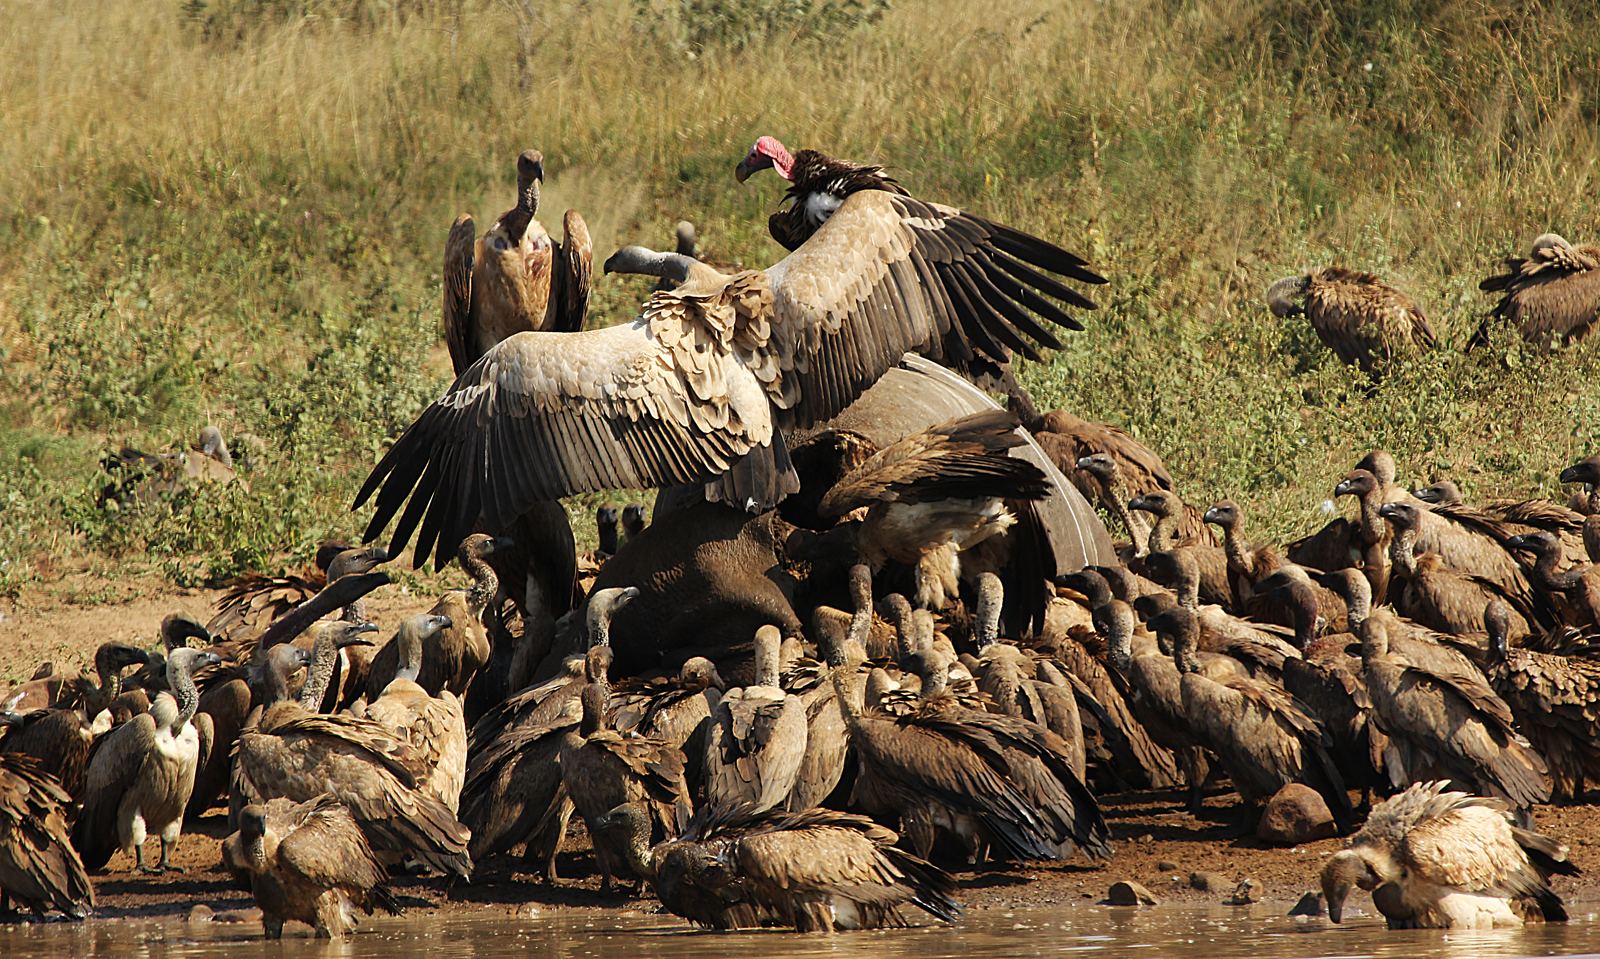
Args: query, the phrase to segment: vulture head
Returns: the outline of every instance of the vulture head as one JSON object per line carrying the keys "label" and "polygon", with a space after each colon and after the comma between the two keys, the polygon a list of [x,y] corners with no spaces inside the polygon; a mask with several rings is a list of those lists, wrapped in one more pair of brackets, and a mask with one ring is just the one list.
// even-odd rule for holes
{"label": "vulture head", "polygon": [[[1114,486],[1118,479],[1120,470],[1115,459],[1107,453],[1095,453],[1090,455],[1079,458],[1076,463],[1077,468],[1088,472],[1108,488]],[[1139,508],[1129,503],[1130,508]]]}
{"label": "vulture head", "polygon": [[209,642],[211,638],[209,631],[201,624],[187,613],[177,612],[165,617],[160,628],[164,647],[169,651],[187,646],[189,637],[199,638],[202,642]]}
{"label": "vulture head", "polygon": [[1581,483],[1592,488],[1600,485],[1600,454],[1596,454],[1578,462],[1564,469],[1559,475],[1559,481],[1563,483]]}
{"label": "vulture head", "polygon": [[1370,612],[1372,594],[1370,582],[1359,570],[1351,568],[1319,573],[1315,578],[1319,584],[1339,596],[1345,601],[1352,630],[1356,628],[1357,621],[1363,621]]}
{"label": "vulture head", "polygon": [[792,180],[794,159],[782,144],[771,136],[762,136],[756,141],[747,154],[736,166],[735,175],[738,182],[743,183],[749,176],[758,171],[770,168],[786,180]]}
{"label": "vulture head", "polygon": [[1371,452],[1354,466],[1356,470],[1365,470],[1371,473],[1377,479],[1380,489],[1386,490],[1394,484],[1397,468],[1393,455],[1386,450],[1378,449]]}
{"label": "vulture head", "polygon": [[1380,507],[1379,512],[1380,517],[1389,522],[1398,531],[1409,529],[1417,526],[1420,520],[1418,507],[1405,503],[1387,503]]}
{"label": "vulture head", "polygon": [[1360,499],[1380,489],[1378,478],[1371,472],[1365,469],[1357,469],[1348,475],[1335,486],[1333,493],[1334,497],[1349,495],[1354,496]]}
{"label": "vulture head", "polygon": [[339,540],[325,541],[320,545],[314,557],[314,562],[317,568],[325,572],[336,557],[342,552],[357,548],[352,544]]}
{"label": "vulture head", "polygon": [[1088,600],[1088,607],[1093,611],[1111,600],[1112,595],[1109,583],[1101,573],[1092,569],[1086,568],[1078,572],[1054,577],[1053,585],[1080,593]]}
{"label": "vulture head", "polygon": [[1202,518],[1204,523],[1219,526],[1226,530],[1235,528],[1240,518],[1240,511],[1238,506],[1234,501],[1226,499],[1217,503],[1205,512]]}
{"label": "vulture head", "polygon": [[639,503],[630,503],[622,510],[621,519],[623,529],[630,538],[639,535],[646,528],[645,507]]}
{"label": "vulture head", "polygon": [[681,255],[697,259],[697,234],[694,224],[686,220],[677,222],[675,229],[676,252]]}
{"label": "vulture head", "polygon": [[369,572],[376,566],[388,561],[390,557],[386,549],[379,547],[371,548],[353,548],[345,550],[336,555],[326,568],[329,582],[334,582],[348,575],[363,575]]}
{"label": "vulture head", "polygon": [[1452,481],[1444,480],[1414,492],[1414,497],[1424,502],[1436,505],[1458,505],[1463,502],[1463,498],[1457,486]]}
{"label": "vulture head", "polygon": [[648,275],[674,281],[680,285],[687,282],[698,261],[692,257],[677,253],[658,252],[639,245],[629,245],[619,249],[606,260],[603,266],[605,274]]}
{"label": "vulture head", "polygon": [[1285,318],[1303,314],[1304,310],[1297,300],[1305,295],[1310,283],[1310,275],[1298,275],[1278,279],[1270,285],[1267,294],[1267,302],[1270,310],[1276,317]]}
{"label": "vulture head", "polygon": [[1490,650],[1494,657],[1502,661],[1506,658],[1511,626],[1511,609],[1501,600],[1497,598],[1490,601],[1484,612],[1484,622]]}
{"label": "vulture head", "polygon": [[1129,509],[1146,511],[1163,518],[1176,514],[1176,504],[1174,499],[1170,494],[1159,490],[1136,497],[1127,503]]}
{"label": "vulture head", "polygon": [[518,208],[527,211],[530,216],[537,213],[540,195],[540,184],[544,177],[543,157],[540,151],[531,149],[525,151],[519,156],[516,164],[518,177]]}
{"label": "vulture head", "polygon": [[508,537],[493,537],[483,533],[475,533],[463,540],[458,549],[458,560],[463,568],[467,568],[470,560],[479,559],[492,555],[498,551],[515,549],[515,541]]}
{"label": "vulture head", "polygon": [[215,460],[224,466],[232,468],[232,458],[221,431],[215,425],[207,425],[200,432],[192,448],[197,451]]}
{"label": "vulture head", "polygon": [[1559,559],[1563,550],[1562,542],[1552,532],[1542,530],[1513,536],[1504,541],[1504,549],[1514,552],[1521,551],[1530,553],[1537,559],[1543,559],[1550,555]]}
{"label": "vulture head", "polygon": [[1107,644],[1109,663],[1120,672],[1126,673],[1132,662],[1131,643],[1135,622],[1134,611],[1126,604],[1116,599],[1094,609],[1092,616],[1094,627]]}
{"label": "vulture head", "polygon": [[97,650],[94,657],[97,668],[102,671],[119,673],[123,669],[132,665],[147,665],[150,661],[149,653],[127,644],[115,642],[108,642],[101,645]]}
{"label": "vulture head", "polygon": [[1330,920],[1335,923],[1341,922],[1343,906],[1352,890],[1358,887],[1370,891],[1381,885],[1382,881],[1359,849],[1351,848],[1336,852],[1324,867],[1320,878]]}
{"label": "vulture head", "polygon": [[1550,250],[1572,250],[1571,244],[1558,234],[1552,233],[1546,233],[1539,236],[1534,240],[1531,251],[1530,258],[1536,260],[1547,259],[1543,254]]}

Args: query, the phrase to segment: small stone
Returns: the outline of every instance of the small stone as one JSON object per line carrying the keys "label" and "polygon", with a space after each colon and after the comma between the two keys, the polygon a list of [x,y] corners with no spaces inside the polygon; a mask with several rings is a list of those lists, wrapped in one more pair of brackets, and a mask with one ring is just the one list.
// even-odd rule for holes
{"label": "small stone", "polygon": [[1163,860],[1157,863],[1157,870],[1163,872],[1170,872],[1175,871],[1180,867],[1173,861]]}
{"label": "small stone", "polygon": [[1221,874],[1205,871],[1197,871],[1190,874],[1189,885],[1196,890],[1206,892],[1219,892],[1228,887],[1229,881]]}
{"label": "small stone", "polygon": [[1326,915],[1326,908],[1322,893],[1306,893],[1288,913],[1291,917],[1296,916],[1319,917]]}
{"label": "small stone", "polygon": [[1261,882],[1252,878],[1246,878],[1238,884],[1232,896],[1224,903],[1230,905],[1247,905],[1261,901],[1264,895],[1264,888]]}
{"label": "small stone", "polygon": [[1307,786],[1291,782],[1278,791],[1267,803],[1258,823],[1257,836],[1262,841],[1292,845],[1335,836],[1337,829],[1327,805],[1319,793]]}
{"label": "small stone", "polygon": [[188,922],[194,922],[211,921],[214,916],[214,911],[209,907],[203,904],[196,904],[190,910],[188,916]]}
{"label": "small stone", "polygon": [[1149,834],[1147,833],[1136,838],[1133,842],[1140,844],[1149,844],[1154,842],[1154,838],[1153,834]]}
{"label": "small stone", "polygon": [[1112,905],[1123,906],[1156,905],[1157,901],[1148,889],[1137,882],[1127,881],[1119,881],[1111,886],[1108,893],[1108,902]]}

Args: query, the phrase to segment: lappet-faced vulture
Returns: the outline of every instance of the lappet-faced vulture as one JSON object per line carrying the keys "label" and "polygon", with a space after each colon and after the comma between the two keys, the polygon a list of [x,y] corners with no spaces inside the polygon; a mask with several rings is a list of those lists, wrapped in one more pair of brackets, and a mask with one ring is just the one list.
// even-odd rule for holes
{"label": "lappet-faced vulture", "polygon": [[396,551],[418,532],[418,559],[457,543],[480,522],[499,530],[532,504],[583,491],[707,482],[707,496],[758,511],[770,508],[799,485],[781,432],[814,424],[839,413],[911,350],[966,370],[1006,362],[1012,350],[1038,357],[1034,343],[1060,344],[1039,318],[1070,327],[1079,326],[1055,301],[1087,306],[1088,301],[1042,270],[1098,281],[1079,259],[1042,240],[959,211],[876,188],[850,194],[794,253],[765,270],[723,274],[687,257],[626,248],[607,267],[684,278],[677,290],[655,293],[633,322],[578,333],[520,332],[488,349],[395,443],[358,493],[357,505],[377,494],[371,536],[400,514],[390,551]]}
{"label": "lappet-faced vulture", "polygon": [[1267,300],[1272,313],[1281,318],[1304,314],[1321,341],[1347,365],[1356,364],[1366,373],[1379,372],[1396,359],[1429,351],[1436,346],[1436,336],[1421,309],[1408,296],[1370,273],[1338,267],[1325,267],[1275,281],[1268,289]]}
{"label": "lappet-faced vulture", "polygon": [[[1600,320],[1600,248],[1587,245],[1576,248],[1558,234],[1546,233],[1535,239],[1529,258],[1509,258],[1504,261],[1507,272],[1482,280],[1480,290],[1504,293],[1489,316],[1514,323],[1526,341],[1542,350],[1575,342],[1586,337]],[[1488,320],[1484,321],[1471,345],[1487,342]]]}

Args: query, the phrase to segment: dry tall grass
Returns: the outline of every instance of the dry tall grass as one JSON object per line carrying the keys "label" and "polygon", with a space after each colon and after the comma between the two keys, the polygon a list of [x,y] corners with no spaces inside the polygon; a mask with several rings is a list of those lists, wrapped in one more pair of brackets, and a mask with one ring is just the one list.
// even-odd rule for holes
{"label": "dry tall grass", "polygon": [[[1454,348],[1487,307],[1476,280],[1547,228],[1594,240],[1600,26],[1587,2],[1487,0],[1141,0],[900,3],[879,22],[820,41],[780,32],[745,48],[683,48],[659,22],[688,7],[664,0],[591,0],[542,8],[532,86],[520,88],[512,17],[490,0],[108,2],[75,6],[16,0],[0,45],[0,192],[10,200],[0,229],[0,452],[8,462],[0,497],[27,506],[35,526],[0,536],[0,552],[23,561],[42,539],[90,551],[231,549],[215,540],[108,532],[93,495],[95,452],[106,440],[169,443],[207,419],[262,435],[276,451],[269,488],[236,509],[286,520],[254,530],[249,562],[350,527],[341,509],[374,453],[443,382],[449,365],[432,341],[441,237],[457,211],[491,216],[511,203],[510,157],[532,144],[548,155],[547,208],[583,210],[602,249],[627,241],[665,245],[674,219],[694,218],[711,253],[760,266],[778,256],[764,223],[781,192],[773,177],[737,188],[730,167],[758,134],[889,165],[917,192],[975,208],[1089,253],[1111,278],[1102,309],[1053,366],[1028,372],[1049,400],[1132,427],[1165,451],[1195,500],[1232,493],[1255,501],[1272,533],[1303,530],[1333,480],[1367,443],[1392,444],[1415,474],[1453,473],[1470,492],[1551,492],[1559,461],[1600,441],[1590,350],[1549,360],[1506,354],[1431,359],[1372,394],[1330,364],[1305,329],[1269,320],[1259,300],[1267,280],[1307,265],[1332,261],[1377,270],[1414,292]],[[629,314],[640,288],[603,279],[595,300],[606,322]]]}

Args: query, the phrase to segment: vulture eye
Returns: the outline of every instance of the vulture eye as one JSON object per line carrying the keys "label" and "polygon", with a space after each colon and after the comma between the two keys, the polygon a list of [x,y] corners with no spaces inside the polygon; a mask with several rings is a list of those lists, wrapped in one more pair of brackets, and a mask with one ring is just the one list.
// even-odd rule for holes
{"label": "vulture eye", "polygon": [[491,240],[490,245],[494,251],[501,252],[508,248],[508,243],[504,237],[496,236]]}

